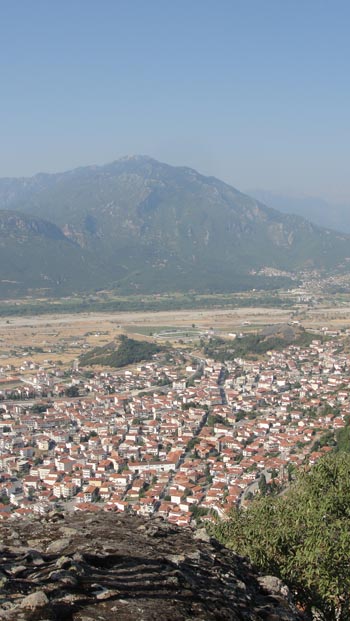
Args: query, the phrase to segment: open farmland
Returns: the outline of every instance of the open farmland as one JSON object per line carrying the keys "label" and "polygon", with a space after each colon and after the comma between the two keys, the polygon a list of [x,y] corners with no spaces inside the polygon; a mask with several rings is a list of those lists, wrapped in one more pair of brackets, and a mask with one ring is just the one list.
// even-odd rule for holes
{"label": "open farmland", "polygon": [[77,357],[85,349],[108,343],[121,333],[129,333],[140,338],[149,338],[150,333],[156,334],[165,332],[167,340],[176,340],[178,334],[183,336],[183,331],[187,330],[195,336],[198,333],[212,329],[216,332],[225,333],[254,327],[261,327],[271,322],[276,323],[289,321],[291,312],[279,309],[245,308],[244,309],[192,310],[153,312],[91,313],[44,316],[0,318],[0,356],[6,356],[7,364],[18,364],[18,355],[28,356],[43,364],[48,359],[68,364]]}
{"label": "open farmland", "polygon": [[187,338],[195,340],[201,333],[209,331],[223,335],[257,331],[269,324],[287,323],[291,321],[299,321],[307,329],[336,329],[347,328],[350,324],[350,304],[337,305],[325,303],[310,307],[303,305],[289,309],[256,307],[201,309],[166,311],[100,312],[4,317],[0,317],[0,360],[6,358],[6,364],[18,364],[18,357],[24,356],[42,364],[49,360],[55,363],[59,361],[64,365],[69,364],[86,349],[108,343],[121,333],[129,334],[139,338],[152,338],[156,337],[173,342]]}

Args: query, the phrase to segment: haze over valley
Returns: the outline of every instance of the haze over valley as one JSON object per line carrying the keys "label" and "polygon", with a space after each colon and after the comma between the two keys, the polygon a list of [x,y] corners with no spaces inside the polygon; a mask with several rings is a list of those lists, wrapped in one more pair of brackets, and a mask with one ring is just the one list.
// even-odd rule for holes
{"label": "haze over valley", "polygon": [[308,219],[315,224],[348,234],[350,233],[350,211],[349,204],[331,202],[319,197],[317,197],[288,193],[275,192],[267,190],[258,189],[254,190],[248,190],[247,193],[267,205],[286,213],[298,215]]}

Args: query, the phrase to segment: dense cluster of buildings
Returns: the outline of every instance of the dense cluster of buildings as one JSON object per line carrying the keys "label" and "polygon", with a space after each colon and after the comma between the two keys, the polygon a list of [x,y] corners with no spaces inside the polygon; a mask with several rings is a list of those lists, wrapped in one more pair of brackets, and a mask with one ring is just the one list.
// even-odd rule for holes
{"label": "dense cluster of buildings", "polygon": [[179,351],[171,357],[156,356],[153,360],[124,370],[81,373],[76,365],[69,376],[57,367],[44,369],[30,361],[21,362],[22,369],[0,367],[0,519],[31,513],[42,514],[62,505],[70,511],[99,510],[158,514],[179,525],[185,525],[200,516],[225,518],[233,507],[261,491],[262,475],[267,487],[285,485],[293,477],[293,468],[315,461],[330,448],[328,440],[337,429],[344,427],[350,412],[350,354],[346,353],[339,338],[334,338],[323,343],[316,338],[308,347],[289,346],[283,351],[269,353],[263,360],[255,361],[238,359],[221,364],[213,360],[196,359],[186,351]]}

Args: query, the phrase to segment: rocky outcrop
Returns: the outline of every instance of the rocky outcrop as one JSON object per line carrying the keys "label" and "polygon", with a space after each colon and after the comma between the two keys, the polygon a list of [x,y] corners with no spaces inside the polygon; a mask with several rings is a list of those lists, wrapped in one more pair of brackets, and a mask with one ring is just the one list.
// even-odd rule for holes
{"label": "rocky outcrop", "polygon": [[34,621],[93,621],[97,619],[104,621],[147,621],[159,619],[163,621],[211,620],[296,621],[302,618],[288,600],[288,589],[275,578],[262,579],[247,561],[222,546],[203,531],[194,532],[189,529],[181,529],[161,520],[102,513],[101,514],[54,514],[46,518],[17,521],[11,519],[0,526],[0,619]]}

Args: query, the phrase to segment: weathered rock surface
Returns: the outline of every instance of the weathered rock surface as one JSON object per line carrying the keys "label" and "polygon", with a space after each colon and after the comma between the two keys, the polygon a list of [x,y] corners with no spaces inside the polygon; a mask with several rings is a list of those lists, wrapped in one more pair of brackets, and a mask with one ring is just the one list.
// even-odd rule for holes
{"label": "weathered rock surface", "polygon": [[[9,521],[0,525],[1,546],[0,551],[0,618],[16,621],[118,621],[149,621],[159,619],[163,621],[211,620],[254,621],[296,621],[302,618],[288,600],[288,592],[279,581],[271,577],[263,581],[247,561],[200,533],[194,537],[191,529],[180,529],[160,520],[101,513],[101,514],[70,514],[61,519],[58,514],[38,520]],[[38,547],[32,548],[34,540]]]}

